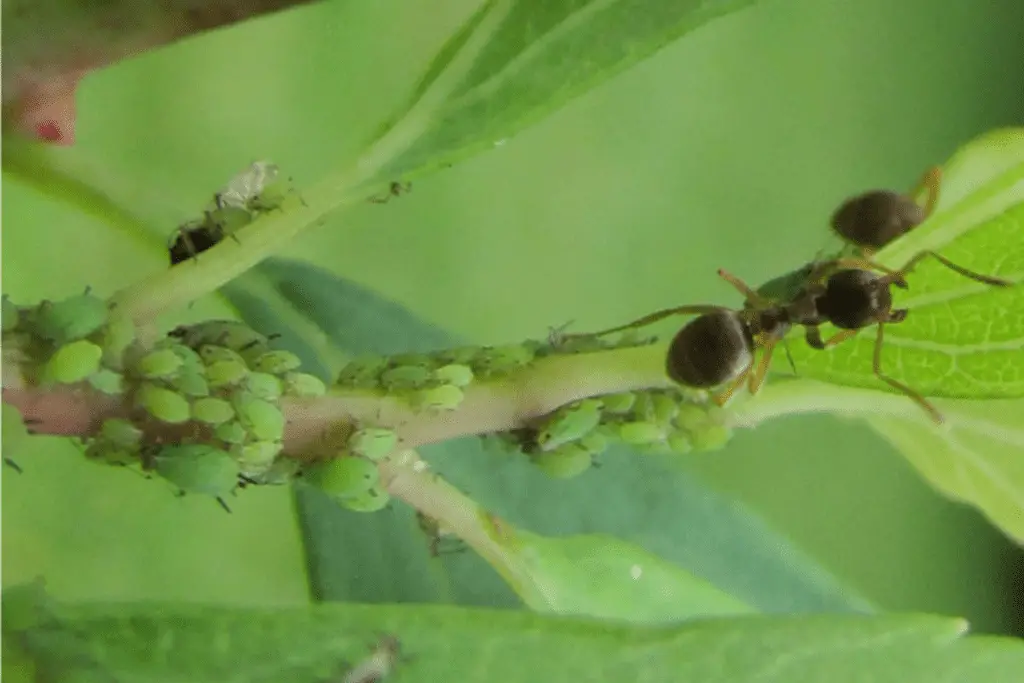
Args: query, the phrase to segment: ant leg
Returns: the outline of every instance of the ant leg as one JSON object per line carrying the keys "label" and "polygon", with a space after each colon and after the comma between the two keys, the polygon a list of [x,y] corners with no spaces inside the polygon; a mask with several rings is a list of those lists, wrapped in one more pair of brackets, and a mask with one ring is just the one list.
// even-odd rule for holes
{"label": "ant leg", "polygon": [[880,379],[903,393],[924,409],[937,424],[942,424],[944,420],[940,412],[916,391],[904,384],[883,374],[881,366],[881,354],[883,342],[883,335],[884,325],[879,322],[873,357],[873,373]]}
{"label": "ant leg", "polygon": [[769,301],[759,294],[740,279],[723,269],[718,269],[717,274],[742,294],[750,304],[760,307],[770,305]]}
{"label": "ant leg", "polygon": [[750,394],[753,395],[757,393],[766,375],[771,359],[775,344],[764,346],[762,356],[755,369],[749,373],[748,382],[748,389]]}
{"label": "ant leg", "polygon": [[731,309],[720,306],[708,305],[691,305],[657,311],[627,324],[590,333],[582,333],[563,335],[561,341],[602,336],[612,333],[642,327],[659,321],[672,315],[691,314],[702,315]]}
{"label": "ant leg", "polygon": [[927,192],[925,203],[923,207],[923,214],[925,219],[932,214],[937,204],[940,188],[942,176],[941,168],[936,166],[928,169],[924,174],[914,189],[910,192],[909,196],[913,198],[922,192]]}
{"label": "ant leg", "polygon": [[744,370],[721,392],[711,397],[712,402],[719,406],[724,406],[728,401],[732,395],[747,379],[753,368],[753,359]]}
{"label": "ant leg", "polygon": [[781,341],[782,344],[787,357],[787,360],[793,372],[794,376],[798,376],[798,372],[795,366],[787,341],[784,337]]}
{"label": "ant leg", "polygon": [[997,277],[980,274],[962,267],[950,261],[936,252],[929,250],[925,250],[920,252],[910,259],[900,270],[904,273],[908,273],[913,270],[920,261],[929,256],[933,257],[948,268],[967,278],[980,282],[994,286],[1011,286],[1013,283],[1007,280]]}
{"label": "ant leg", "polygon": [[[848,329],[846,330],[842,330],[823,342],[821,347],[817,347],[815,348],[825,349],[839,344],[855,336],[860,330],[858,329]],[[820,333],[818,338],[820,341]]]}

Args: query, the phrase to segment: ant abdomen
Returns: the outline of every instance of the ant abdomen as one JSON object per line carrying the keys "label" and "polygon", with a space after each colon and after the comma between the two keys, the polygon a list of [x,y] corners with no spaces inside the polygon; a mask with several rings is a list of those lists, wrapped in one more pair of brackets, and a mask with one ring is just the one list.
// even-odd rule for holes
{"label": "ant abdomen", "polygon": [[693,319],[678,332],[670,344],[666,361],[667,375],[676,383],[695,388],[712,388],[735,378],[752,363],[754,342],[750,329],[736,311],[723,310],[705,314]]}
{"label": "ant abdomen", "polygon": [[927,215],[926,209],[920,206],[910,197],[896,192],[885,190],[873,190],[849,199],[842,204],[834,213],[831,220],[832,229],[846,241],[863,248],[878,250],[923,222]]}

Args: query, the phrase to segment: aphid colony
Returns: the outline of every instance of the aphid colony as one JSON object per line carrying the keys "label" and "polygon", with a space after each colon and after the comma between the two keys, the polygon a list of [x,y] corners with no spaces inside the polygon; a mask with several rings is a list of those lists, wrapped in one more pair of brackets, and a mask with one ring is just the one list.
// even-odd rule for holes
{"label": "aphid colony", "polygon": [[236,176],[221,190],[214,194],[213,199],[205,209],[202,218],[191,220],[180,226],[173,234],[168,247],[171,265],[187,260],[214,246],[226,237],[237,238],[236,233],[264,213],[284,208],[287,201],[292,198],[301,202],[289,179],[282,178],[277,165],[268,161],[256,161]]}
{"label": "aphid colony", "polygon": [[[794,326],[804,326],[806,342],[815,349],[826,349],[850,338],[865,327],[877,326],[872,373],[916,402],[937,422],[942,422],[942,415],[923,397],[907,385],[885,375],[880,367],[884,325],[904,321],[909,310],[893,308],[891,287],[908,288],[906,277],[920,261],[930,257],[962,276],[993,286],[1010,286],[1010,281],[969,271],[932,251],[920,251],[899,269],[890,269],[868,260],[867,255],[909,231],[925,220],[938,201],[939,173],[935,168],[925,174],[921,184],[929,192],[925,207],[919,207],[910,197],[883,190],[870,191],[846,201],[832,216],[832,229],[860,252],[860,258],[836,258],[808,264],[755,290],[738,278],[721,269],[718,274],[745,297],[744,308],[737,310],[715,305],[688,305],[656,312],[627,324],[576,337],[598,336],[641,327],[676,314],[697,314],[673,338],[666,359],[666,374],[680,385],[703,389],[725,386],[712,399],[721,406],[745,381],[751,394],[757,393],[769,366],[773,349]],[[820,326],[828,322],[840,330],[826,341],[821,338]]]}

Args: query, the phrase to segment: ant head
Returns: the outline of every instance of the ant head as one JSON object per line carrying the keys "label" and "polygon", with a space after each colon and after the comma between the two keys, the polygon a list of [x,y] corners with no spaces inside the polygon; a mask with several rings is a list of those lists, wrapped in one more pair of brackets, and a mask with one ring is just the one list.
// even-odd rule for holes
{"label": "ant head", "polygon": [[683,385],[696,388],[708,388],[717,386],[735,377],[751,364],[755,346],[754,337],[750,326],[738,312],[724,309],[702,315],[692,320],[678,332],[671,342],[666,361],[666,372],[672,380]]}
{"label": "ant head", "polygon": [[873,190],[846,200],[834,213],[831,220],[831,226],[838,235],[851,244],[872,249],[879,249],[915,227],[925,219],[925,210],[907,196],[887,190]]}
{"label": "ant head", "polygon": [[859,329],[879,321],[890,319],[892,300],[889,288],[891,282],[865,270],[852,269],[839,271],[828,278],[825,293],[819,301],[820,310],[832,324],[842,329]]}

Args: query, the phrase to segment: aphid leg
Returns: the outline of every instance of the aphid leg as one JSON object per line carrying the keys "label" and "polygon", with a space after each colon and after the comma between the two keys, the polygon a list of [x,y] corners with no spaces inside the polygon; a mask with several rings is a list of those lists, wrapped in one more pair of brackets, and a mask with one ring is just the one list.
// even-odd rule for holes
{"label": "aphid leg", "polygon": [[724,406],[728,401],[736,390],[746,381],[754,366],[753,359],[744,370],[723,390],[717,394],[711,397],[712,402],[719,406]]}
{"label": "aphid leg", "polygon": [[927,192],[923,209],[925,220],[933,212],[937,204],[941,184],[942,174],[940,167],[932,167],[926,171],[915,188],[911,191],[909,196],[915,197],[922,192]]}
{"label": "aphid leg", "polygon": [[743,295],[748,303],[756,307],[762,307],[771,304],[768,300],[751,288],[742,280],[723,269],[718,269],[717,274]]}
{"label": "aphid leg", "polygon": [[225,501],[222,497],[218,496],[216,499],[219,504],[227,513],[231,513],[232,511]]}
{"label": "aphid leg", "polygon": [[937,409],[921,395],[907,385],[885,375],[881,367],[881,355],[883,343],[883,336],[884,324],[879,322],[873,357],[873,372],[880,379],[903,393],[924,409],[937,424],[942,424],[944,419]]}
{"label": "aphid leg", "polygon": [[657,311],[626,324],[591,333],[581,333],[566,335],[562,338],[563,342],[569,340],[602,336],[616,332],[642,327],[659,321],[673,315],[693,314],[700,315],[726,310],[731,310],[721,306],[707,305],[691,305]]}
{"label": "aphid leg", "polygon": [[15,461],[8,457],[4,457],[3,460],[4,464],[11,468],[19,474],[23,474],[24,472],[23,470]]}
{"label": "aphid leg", "polygon": [[775,344],[765,345],[761,358],[756,367],[748,374],[748,389],[750,394],[753,395],[757,393],[767,373]]}
{"label": "aphid leg", "polygon": [[911,272],[921,260],[929,256],[934,258],[948,268],[967,278],[993,286],[1011,286],[1013,283],[1007,280],[997,277],[980,274],[962,267],[950,261],[936,252],[929,250],[925,250],[920,252],[910,259],[899,271],[905,274]]}

